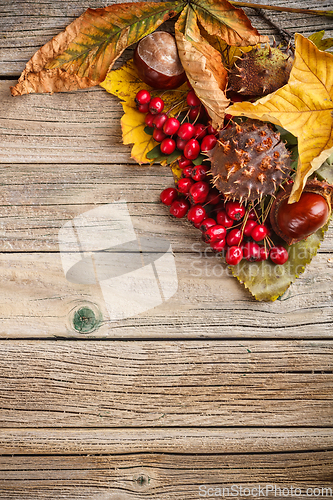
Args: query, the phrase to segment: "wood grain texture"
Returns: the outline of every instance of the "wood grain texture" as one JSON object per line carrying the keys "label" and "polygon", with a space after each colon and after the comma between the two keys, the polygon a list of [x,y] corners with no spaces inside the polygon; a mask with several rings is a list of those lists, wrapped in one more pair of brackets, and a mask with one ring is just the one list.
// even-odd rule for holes
{"label": "wood grain texture", "polygon": [[[259,303],[228,273],[215,255],[197,252],[175,254],[175,260],[178,278],[178,289],[174,296],[160,305],[136,316],[116,321],[109,311],[110,299],[104,297],[99,285],[82,285],[69,282],[65,277],[58,253],[2,253],[0,260],[3,292],[0,297],[0,333],[2,338],[51,338],[58,337],[87,338],[205,338],[291,338],[330,338],[332,331],[332,275],[333,269],[330,254],[319,254],[304,273],[279,301],[272,303]],[[102,320],[95,331],[85,334],[79,333],[75,330],[71,319],[73,312],[82,306],[94,304],[102,314]]]}
{"label": "wood grain texture", "polygon": [[[0,0],[0,14],[3,20],[0,33],[0,74],[13,76],[18,75],[23,71],[26,63],[38,49],[50,39],[61,31],[71,22],[89,7],[96,8],[118,3],[114,0],[71,0],[70,2],[63,0],[52,2],[48,0],[42,3],[22,0]],[[319,30],[333,31],[331,19],[314,16],[307,16],[298,14],[267,12],[266,15],[282,28],[292,31],[298,31],[307,35]],[[245,8],[246,14],[250,17],[253,24],[263,34],[279,36],[277,30],[261,17],[252,9]],[[309,8],[332,9],[332,0],[321,0],[314,6],[310,0],[302,0],[302,8]],[[296,1],[265,0],[257,3],[267,3],[274,5],[293,7],[300,7],[300,2]],[[124,57],[128,57],[130,50]]]}
{"label": "wood grain texture", "polygon": [[118,100],[100,87],[95,87],[85,90],[51,95],[47,94],[36,94],[15,98],[11,97],[9,87],[14,81],[0,81],[0,97],[2,104],[0,123],[1,131],[0,145],[1,151],[1,163],[53,163],[57,162],[76,163],[103,163],[107,164],[120,163],[128,163],[130,159],[130,147],[122,145],[121,138],[120,118],[122,114],[122,109]]}
{"label": "wood grain texture", "polygon": [[321,452],[333,449],[333,433],[331,428],[263,428],[211,428],[203,427],[199,429],[186,427],[181,428],[134,428],[100,429],[66,428],[41,428],[37,429],[25,428],[8,428],[0,430],[0,455],[79,455],[107,454],[118,455],[133,453],[196,454],[237,454],[280,453]]}
{"label": "wood grain texture", "polygon": [[[1,75],[19,75],[24,68],[26,63],[39,48],[64,29],[69,24],[82,14],[88,8],[98,8],[117,3],[121,3],[114,0],[73,0],[69,1],[63,0],[40,2],[36,2],[21,0],[12,0],[9,2],[5,0],[0,0],[0,13],[2,20],[0,31],[0,71]],[[135,2],[139,0],[131,0]]]}
{"label": "wood grain texture", "polygon": [[0,423],[2,427],[118,427],[213,426],[332,426],[332,343],[323,341],[231,342],[222,341],[208,342],[97,342],[81,343],[63,342],[10,341],[0,344],[2,364],[0,373],[1,397]]}
{"label": "wood grain texture", "polygon": [[[309,498],[305,493],[308,488],[320,488],[318,498],[323,499],[331,496],[332,486],[332,452],[311,452],[313,453],[240,455],[205,455],[141,454],[113,456],[21,457],[0,457],[0,466],[2,474],[0,481],[0,494],[3,499],[51,499],[140,500],[144,498],[159,500],[199,499],[199,487],[204,488],[231,488],[233,484],[237,492],[241,488],[274,485],[282,489],[291,485],[295,488],[301,488],[303,494],[291,498]],[[280,494],[278,489],[276,496],[273,491],[265,498],[285,498],[286,494]],[[238,498],[258,498],[258,491],[252,495],[248,492]]]}
{"label": "wood grain texture", "polygon": [[[333,488],[332,457],[332,353],[333,295],[332,226],[315,260],[281,299],[274,303],[258,303],[225,271],[218,260],[199,242],[198,231],[185,222],[172,219],[158,200],[160,191],[173,183],[168,169],[139,167],[130,158],[130,147],[122,145],[119,120],[122,113],[120,102],[100,88],[58,95],[31,95],[12,99],[9,90],[33,53],[85,10],[115,3],[111,0],[78,0],[64,1],[0,0],[0,77],[9,79],[0,81],[0,268],[1,282],[0,305],[0,454],[0,500],[144,500],[198,500],[200,483],[211,487],[236,484],[257,486],[259,482],[302,488],[302,500],[308,487]],[[61,264],[58,241],[59,229],[75,216],[120,199],[126,199],[137,235],[168,238],[174,252],[179,283],[177,292],[168,302],[136,317],[116,322],[111,320],[100,285],[73,284],[66,280]],[[263,34],[280,36],[268,18],[280,26],[306,35],[325,28],[327,36],[333,36],[333,20],[328,18],[268,12],[265,19],[248,7],[252,22]],[[84,336],[73,329],[73,311],[86,304],[101,310],[102,319],[97,330]],[[333,0],[301,1],[270,0],[270,4],[333,10]],[[130,57],[133,48],[128,49],[118,64]],[[328,498],[325,492],[315,498]]]}
{"label": "wood grain texture", "polygon": [[[233,278],[217,256],[199,239],[200,233],[187,222],[176,220],[168,215],[168,209],[159,202],[159,194],[163,188],[174,184],[168,168],[121,165],[84,165],[66,164],[5,165],[0,174],[2,189],[0,194],[1,216],[0,238],[2,283],[4,293],[0,296],[1,337],[82,336],[73,330],[69,317],[71,310],[89,301],[97,305],[104,317],[100,327],[89,336],[106,338],[139,337],[231,337],[322,337],[331,336],[332,316],[332,282],[333,262],[331,257],[333,237],[332,225],[319,252],[303,274],[279,301],[272,303],[259,303]],[[79,215],[96,207],[101,207],[120,199],[126,200],[136,234],[140,237],[166,238],[171,244],[175,257],[178,280],[178,291],[168,302],[137,317],[115,322],[108,312],[100,285],[84,285],[70,283],[65,277],[59,252],[59,230],[67,222]]]}
{"label": "wood grain texture", "polygon": [[[167,238],[176,253],[194,251],[209,252],[209,247],[201,242],[201,233],[188,222],[170,217],[168,208],[160,202],[160,194],[163,189],[175,185],[169,167],[114,164],[15,164],[5,163],[0,170],[0,183],[2,187],[0,194],[1,221],[0,230],[0,252],[59,252],[59,230],[65,223],[86,211],[121,200],[126,200],[128,208],[136,233],[144,237],[150,236]],[[319,254],[333,251],[333,225],[332,223],[319,250]]]}

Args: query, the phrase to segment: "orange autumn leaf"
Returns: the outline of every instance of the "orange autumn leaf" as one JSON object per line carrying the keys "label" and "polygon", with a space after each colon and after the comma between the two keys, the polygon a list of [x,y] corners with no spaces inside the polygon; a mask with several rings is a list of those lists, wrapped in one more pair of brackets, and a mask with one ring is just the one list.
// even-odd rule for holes
{"label": "orange autumn leaf", "polygon": [[233,115],[239,115],[270,122],[279,125],[290,132],[298,138],[299,162],[294,185],[289,199],[290,203],[298,201],[308,177],[319,168],[322,163],[328,158],[333,151],[333,54],[319,50],[311,41],[297,33],[295,39],[296,47],[294,64],[287,84],[275,92],[259,100],[253,104],[247,102],[237,103],[228,108],[227,112]]}
{"label": "orange autumn leaf", "polygon": [[96,85],[103,81],[116,60],[128,46],[135,43],[145,36],[152,32],[162,23],[178,14],[184,6],[184,2],[155,2],[122,3],[99,9],[89,9],[72,23],[63,31],[37,51],[27,64],[25,69],[19,79],[18,84],[11,88],[12,96],[21,95],[29,93],[58,92],[73,90]]}
{"label": "orange autumn leaf", "polygon": [[253,27],[249,19],[245,14],[243,10],[235,7],[231,3],[226,0],[192,0],[190,4],[194,11],[198,19],[199,24],[211,35],[215,36],[224,41],[229,45],[236,46],[247,46],[254,45],[261,43],[269,42],[268,37],[260,35],[256,28]]}

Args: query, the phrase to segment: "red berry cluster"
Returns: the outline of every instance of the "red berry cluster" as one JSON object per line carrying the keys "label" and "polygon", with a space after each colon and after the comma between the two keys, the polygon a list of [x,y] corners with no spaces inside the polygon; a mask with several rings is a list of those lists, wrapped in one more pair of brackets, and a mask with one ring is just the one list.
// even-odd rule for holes
{"label": "red berry cluster", "polygon": [[182,170],[182,175],[177,184],[177,188],[168,188],[162,191],[160,198],[162,202],[170,207],[170,214],[178,218],[183,218],[187,213],[187,218],[194,226],[202,231],[202,238],[216,252],[224,252],[226,263],[230,265],[237,265],[243,258],[250,262],[266,260],[270,258],[274,264],[284,264],[288,259],[288,251],[282,246],[273,244],[270,238],[271,230],[266,223],[261,223],[259,214],[253,209],[248,209],[237,201],[224,201],[220,192],[209,183],[208,177],[209,167],[202,165],[195,166],[189,159],[183,158],[177,162]]}
{"label": "red berry cluster", "polygon": [[142,89],[137,94],[135,99],[138,111],[146,113],[145,122],[147,126],[153,128],[153,136],[154,140],[160,143],[160,150],[163,155],[171,155],[176,149],[187,159],[194,160],[199,156],[200,152],[204,152],[213,148],[217,141],[217,130],[207,123],[208,116],[205,109],[196,95],[193,89],[189,91],[186,98],[186,102],[189,107],[188,111],[182,120],[178,117],[170,117],[167,112],[163,112],[165,104],[161,97],[151,97],[149,91]]}

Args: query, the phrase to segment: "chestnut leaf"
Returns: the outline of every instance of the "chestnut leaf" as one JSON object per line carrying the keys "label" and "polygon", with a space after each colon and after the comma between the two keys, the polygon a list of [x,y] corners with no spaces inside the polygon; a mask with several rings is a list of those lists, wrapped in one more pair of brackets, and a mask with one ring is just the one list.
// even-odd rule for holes
{"label": "chestnut leaf", "polygon": [[227,72],[222,63],[221,54],[204,39],[201,34],[197,22],[197,17],[190,4],[181,14],[175,26],[175,34],[179,56],[186,73],[187,77],[193,88],[196,94],[207,110],[212,120],[213,127],[217,128],[222,126],[225,114],[225,110],[228,106],[230,102],[225,95],[225,91],[227,83]]}
{"label": "chestnut leaf", "polygon": [[307,264],[309,264],[319,248],[329,224],[329,223],[311,235],[306,239],[286,247],[288,251],[289,257],[288,261],[282,265],[277,265],[269,260],[258,262],[249,262],[243,260],[236,266],[230,266],[231,272],[251,293],[258,301],[273,301],[282,296],[289,287],[304,271]]}
{"label": "chestnut leaf", "polygon": [[185,4],[182,0],[173,2],[144,2],[116,4],[103,8],[87,10],[64,30],[38,50],[28,62],[25,69],[19,79],[18,84],[11,88],[12,95],[14,96],[37,92],[63,92],[96,85],[103,81],[117,59],[126,48],[152,32],[165,21],[180,13]]}
{"label": "chestnut leaf", "polygon": [[269,42],[268,37],[260,35],[256,28],[254,28],[242,9],[234,7],[231,3],[226,0],[190,0],[190,6],[194,11],[198,19],[199,24],[203,27],[205,31],[211,35],[215,36],[232,46],[245,46],[254,45],[261,43]]}

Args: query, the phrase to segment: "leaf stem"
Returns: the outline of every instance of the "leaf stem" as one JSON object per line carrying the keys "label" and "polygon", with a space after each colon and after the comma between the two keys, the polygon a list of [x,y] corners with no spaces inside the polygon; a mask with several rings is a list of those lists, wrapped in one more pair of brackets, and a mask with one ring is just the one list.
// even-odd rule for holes
{"label": "leaf stem", "polygon": [[247,7],[259,9],[273,10],[274,11],[285,12],[300,13],[304,14],[324,16],[329,17],[333,17],[333,11],[314,10],[308,9],[302,9],[286,7],[281,7],[273,6],[262,4],[258,4],[247,2],[234,1],[230,1],[231,4],[243,7]]}

